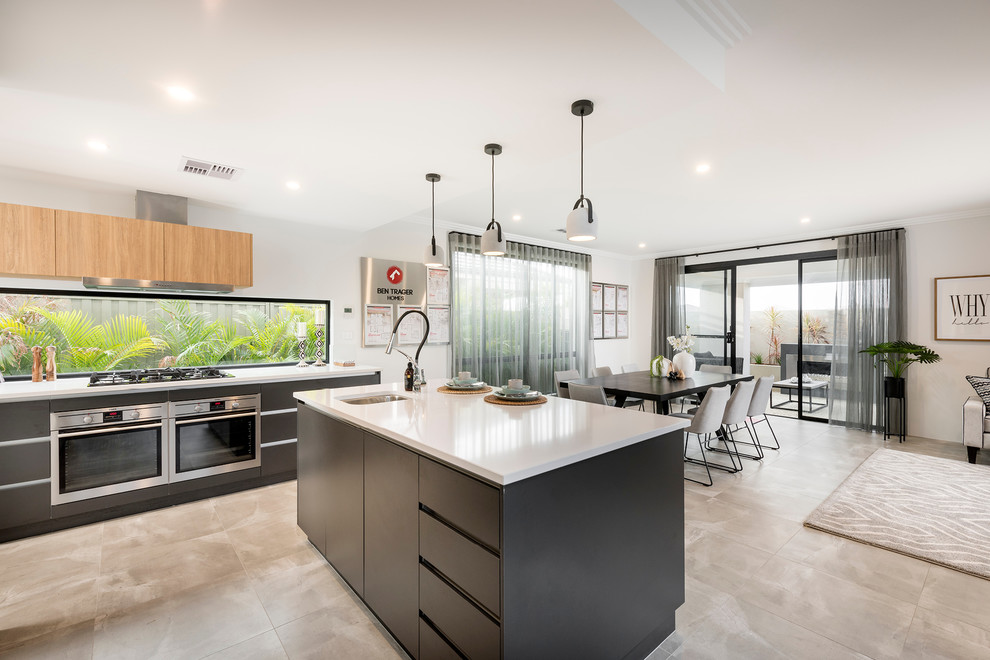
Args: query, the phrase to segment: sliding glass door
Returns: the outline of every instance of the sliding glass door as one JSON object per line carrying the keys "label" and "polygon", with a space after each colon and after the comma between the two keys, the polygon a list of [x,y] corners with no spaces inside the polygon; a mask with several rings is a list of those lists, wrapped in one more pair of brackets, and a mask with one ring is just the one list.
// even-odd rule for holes
{"label": "sliding glass door", "polygon": [[693,351],[698,365],[734,365],[733,371],[738,373],[734,345],[734,335],[735,319],[731,293],[734,288],[734,271],[731,267],[712,270],[687,271],[685,275],[685,288],[686,322],[691,334],[697,338]]}

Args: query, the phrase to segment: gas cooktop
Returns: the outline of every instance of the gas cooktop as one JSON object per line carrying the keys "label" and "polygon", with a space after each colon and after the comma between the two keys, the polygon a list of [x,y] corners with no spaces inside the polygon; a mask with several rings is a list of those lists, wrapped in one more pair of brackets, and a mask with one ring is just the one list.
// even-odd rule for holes
{"label": "gas cooktop", "polygon": [[91,374],[88,386],[97,386],[131,384],[172,382],[234,377],[230,373],[221,371],[218,367],[174,367],[170,368],[145,369],[99,372]]}

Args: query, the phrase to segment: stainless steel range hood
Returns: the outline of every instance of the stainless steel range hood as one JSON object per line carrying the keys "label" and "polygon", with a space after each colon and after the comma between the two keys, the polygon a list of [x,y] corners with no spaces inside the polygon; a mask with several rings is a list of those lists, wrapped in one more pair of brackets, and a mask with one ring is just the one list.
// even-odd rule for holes
{"label": "stainless steel range hood", "polygon": [[114,278],[83,277],[82,282],[84,287],[94,289],[103,289],[145,291],[153,290],[182,293],[208,293],[221,294],[232,293],[235,288],[231,285],[221,284],[181,282],[152,280],[138,280]]}
{"label": "stainless steel range hood", "polygon": [[[203,293],[224,294],[233,292],[233,285],[152,280],[140,280],[113,278],[83,277],[82,282],[84,287],[94,289],[129,290],[136,291],[150,291],[154,290],[181,293]],[[146,220],[186,225],[188,213],[188,198],[137,190],[135,200],[136,218]]]}

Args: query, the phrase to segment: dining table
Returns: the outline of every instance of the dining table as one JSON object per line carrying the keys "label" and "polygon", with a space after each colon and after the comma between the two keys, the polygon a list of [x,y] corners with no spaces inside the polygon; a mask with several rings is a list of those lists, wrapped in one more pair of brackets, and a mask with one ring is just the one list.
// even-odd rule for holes
{"label": "dining table", "polygon": [[754,379],[752,375],[705,372],[695,372],[690,378],[680,379],[653,376],[650,371],[644,370],[589,378],[573,379],[560,384],[565,388],[570,383],[601,386],[608,396],[614,396],[616,407],[622,407],[628,397],[634,397],[657,402],[660,414],[670,414],[669,401],[693,394],[703,395],[711,388]]}

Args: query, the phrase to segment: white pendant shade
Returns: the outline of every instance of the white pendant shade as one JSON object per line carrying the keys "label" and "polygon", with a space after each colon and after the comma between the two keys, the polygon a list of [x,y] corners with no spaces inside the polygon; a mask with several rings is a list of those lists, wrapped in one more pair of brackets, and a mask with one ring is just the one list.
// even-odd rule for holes
{"label": "white pendant shade", "polygon": [[481,253],[487,256],[504,256],[506,246],[503,234],[500,241],[500,228],[493,227],[486,230],[482,236],[481,245]]}
{"label": "white pendant shade", "polygon": [[444,253],[443,248],[438,245],[435,248],[435,253],[433,244],[432,243],[425,248],[423,263],[429,267],[439,267],[444,265]]}
{"label": "white pendant shade", "polygon": [[592,211],[592,222],[588,221],[589,206],[582,206],[572,210],[568,215],[566,222],[566,231],[568,240],[573,241],[589,241],[597,238],[598,228],[597,214]]}

